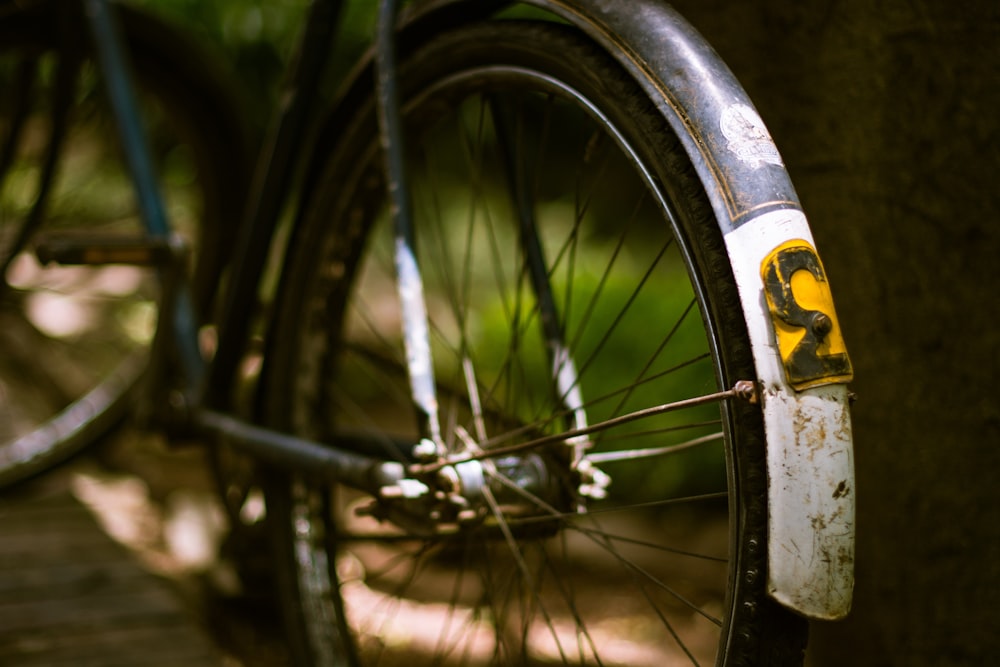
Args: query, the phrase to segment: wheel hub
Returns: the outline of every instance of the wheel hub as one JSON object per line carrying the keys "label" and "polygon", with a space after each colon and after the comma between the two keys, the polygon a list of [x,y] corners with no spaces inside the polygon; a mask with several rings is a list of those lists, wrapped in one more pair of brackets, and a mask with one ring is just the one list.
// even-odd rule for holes
{"label": "wheel hub", "polygon": [[[490,458],[483,457],[481,448],[467,441],[465,450],[451,457],[457,462],[438,466],[431,472],[420,473],[380,488],[377,499],[360,512],[382,520],[391,521],[409,532],[426,536],[477,526],[492,518],[517,519],[586,512],[587,501],[604,498],[611,479],[585,457],[574,464],[561,457],[538,452],[521,453]],[[414,456],[423,464],[444,462],[437,454],[438,448],[426,439],[414,448]]]}

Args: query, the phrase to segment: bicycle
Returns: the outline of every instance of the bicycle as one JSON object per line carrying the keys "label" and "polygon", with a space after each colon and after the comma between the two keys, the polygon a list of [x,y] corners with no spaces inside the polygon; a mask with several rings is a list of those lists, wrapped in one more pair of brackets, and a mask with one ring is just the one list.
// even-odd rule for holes
{"label": "bicycle", "polygon": [[[156,334],[136,337],[127,367],[68,391],[68,407],[34,422],[0,447],[0,480],[9,484],[38,473],[85,446],[125,413],[148,358],[138,410],[175,437],[203,437],[211,449],[234,534],[267,533],[291,655],[296,664],[712,664],[802,664],[808,618],[840,618],[849,610],[853,571],[853,472],[847,384],[852,373],[824,271],[781,156],[748,98],[712,50],[674,10],[651,0],[616,7],[595,0],[425,1],[400,10],[392,0],[381,2],[374,45],[346,78],[333,110],[320,109],[315,95],[337,27],[342,2],[314,1],[252,183],[230,160],[242,153],[238,113],[218,94],[223,85],[179,56],[168,39],[141,38],[139,24],[162,36],[175,33],[135,11],[94,0],[56,14],[88,23],[91,41],[59,30],[45,0],[0,8],[0,51],[16,56],[10,88],[23,101],[36,82],[53,82],[52,127],[34,207],[21,203],[25,221],[5,238],[4,305],[21,307],[46,283],[25,257],[30,248],[56,267],[140,266],[159,284]],[[146,232],[45,233],[56,164],[74,154],[64,146],[76,75],[92,62],[107,90]],[[142,104],[162,103],[196,128],[192,149],[206,210],[183,243],[169,226],[139,119],[163,117],[137,110],[122,44],[129,44],[140,89],[167,73],[180,87],[197,84],[208,102],[151,88]],[[289,202],[296,204],[274,300],[258,344],[259,374],[244,373],[265,262]],[[37,111],[17,103],[6,113],[0,176],[17,172],[19,145],[33,143]],[[236,398],[249,385],[251,401]]]}

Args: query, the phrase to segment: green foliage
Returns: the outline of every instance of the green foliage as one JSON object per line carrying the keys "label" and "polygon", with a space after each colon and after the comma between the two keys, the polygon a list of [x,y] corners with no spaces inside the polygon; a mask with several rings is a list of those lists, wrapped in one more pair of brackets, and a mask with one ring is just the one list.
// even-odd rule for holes
{"label": "green foliage", "polygon": [[[309,4],[307,0],[148,0],[128,0],[134,4],[169,20],[213,46],[225,59],[239,81],[251,106],[248,113],[260,123],[265,121],[274,101],[284,72],[293,53],[305,21]],[[347,2],[335,42],[332,47],[330,80],[320,94],[331,95],[340,79],[370,41],[374,23],[376,3],[366,2]]]}

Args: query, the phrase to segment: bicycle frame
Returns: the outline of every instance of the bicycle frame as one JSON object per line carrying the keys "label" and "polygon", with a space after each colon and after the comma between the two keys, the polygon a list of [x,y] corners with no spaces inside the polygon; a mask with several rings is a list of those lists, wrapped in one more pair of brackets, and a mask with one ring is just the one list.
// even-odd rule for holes
{"label": "bicycle frame", "polygon": [[[761,402],[768,439],[767,470],[769,478],[768,591],[777,601],[809,617],[830,619],[843,617],[849,610],[853,585],[854,491],[850,425],[846,410],[848,369],[825,370],[811,380],[795,381],[799,368],[777,341],[776,319],[795,299],[762,289],[762,273],[815,256],[811,234],[793,188],[784,171],[765,168],[781,159],[750,103],[726,66],[679,15],[655,0],[638,0],[625,6],[593,0],[523,0],[575,26],[619,56],[622,66],[637,74],[676,131],[703,181],[717,184],[708,194],[728,247],[747,316],[758,380],[755,394]],[[328,447],[254,426],[228,415],[236,370],[244,352],[262,270],[289,187],[318,81],[337,27],[341,0],[317,0],[311,7],[285,103],[261,154],[248,217],[243,225],[219,327],[218,352],[205,371],[196,347],[197,333],[182,288],[164,301],[171,328],[160,327],[157,334],[184,359],[186,380],[175,421],[220,437],[262,459],[355,486],[376,495],[407,477],[406,466],[365,455],[365,438],[353,438],[350,450]],[[120,92],[111,96],[119,124],[131,133],[123,141],[141,153],[142,141],[128,130],[138,125],[137,111],[129,101],[128,79],[105,0],[86,0],[91,27],[98,42],[111,45],[102,58],[102,73]],[[413,9],[396,27],[401,31],[419,31],[425,23],[488,15],[507,3],[470,0],[430,0]],[[139,156],[130,160],[137,191],[156,201],[155,178]],[[155,201],[142,209],[151,235],[162,234]],[[382,101],[390,122],[400,114],[390,94]],[[651,24],[663,38],[654,42],[630,37],[649,34]],[[405,188],[389,166],[395,188],[405,196]],[[414,443],[399,443],[407,461]],[[835,319],[831,303],[825,315]],[[819,266],[816,280],[826,280]],[[396,23],[392,13],[381,20]],[[830,359],[807,359],[824,364]]]}

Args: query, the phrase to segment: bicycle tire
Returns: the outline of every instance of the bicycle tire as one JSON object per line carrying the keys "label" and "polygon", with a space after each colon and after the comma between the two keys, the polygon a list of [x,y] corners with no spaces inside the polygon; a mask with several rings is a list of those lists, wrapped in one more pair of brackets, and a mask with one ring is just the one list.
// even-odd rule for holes
{"label": "bicycle tire", "polygon": [[[500,97],[519,110],[511,134],[530,146],[535,207],[550,213],[540,235],[548,253],[547,276],[558,288],[560,326],[574,359],[589,421],[596,424],[651,405],[648,390],[662,403],[695,391],[708,394],[756,377],[747,331],[726,248],[704,189],[677,138],[640,86],[599,47],[565,25],[495,20],[444,32],[418,46],[404,44],[399,66],[406,144],[412,153],[417,246],[427,297],[441,404],[454,404],[445,437],[449,444],[487,422],[492,442],[498,430],[549,432],[571,427],[551,423],[551,415],[572,412],[552,400],[543,342],[522,320],[540,319],[531,303],[537,295],[511,276],[524,275],[523,248],[499,231],[504,206],[480,195],[504,190],[505,175],[496,173],[498,122],[489,107]],[[523,554],[501,563],[506,536],[501,519],[460,526],[454,534],[423,539],[403,511],[374,507],[377,521],[351,516],[357,496],[300,476],[274,473],[265,491],[286,628],[295,664],[642,664],[793,665],[803,659],[807,624],[771,601],[765,594],[767,496],[762,418],[758,407],[731,399],[682,423],[656,416],[628,437],[677,444],[722,430],[724,468],[680,457],[626,471],[609,434],[597,434],[592,450],[608,452],[609,499],[589,501],[587,514],[560,513],[554,534],[521,533]],[[371,92],[336,113],[336,131],[318,151],[326,159],[290,245],[263,377],[268,423],[316,440],[334,443],[342,429],[376,427],[414,442],[423,434],[411,407],[390,272],[377,268],[385,230],[384,192]],[[683,593],[698,567],[685,560],[702,547],[652,543],[672,528],[693,541],[723,539],[722,559],[692,558],[713,573],[714,592]],[[644,501],[674,506],[670,496],[694,498],[685,511],[636,512],[635,525],[619,520],[606,532],[597,516]],[[443,210],[472,202],[462,233],[427,220]],[[497,339],[516,351],[535,343],[516,375],[504,354],[491,358]],[[647,563],[612,545],[659,549]],[[637,214],[639,203],[622,199],[637,187],[653,227]],[[585,330],[597,310],[611,323],[597,334]],[[653,342],[634,334],[639,326],[657,327]],[[705,498],[721,483],[726,501],[720,505]],[[554,194],[563,187],[578,198],[568,205]],[[487,408],[471,408],[479,391],[487,393]],[[527,569],[526,552],[539,559],[540,569]],[[427,638],[416,619],[441,631]],[[668,363],[662,356],[668,347],[682,348]],[[662,251],[669,252],[674,268],[661,266]],[[638,270],[617,260],[626,251]],[[484,228],[496,237],[470,239]],[[460,271],[451,275],[444,267],[454,260]],[[410,569],[391,574],[410,556]],[[707,528],[725,516],[720,533]],[[559,609],[538,610],[554,598]],[[477,326],[478,341],[463,340]],[[636,234],[614,238],[626,226]],[[616,304],[597,303],[617,293]],[[424,194],[437,186],[448,195]]]}
{"label": "bicycle tire", "polygon": [[[240,220],[248,173],[249,138],[223,76],[211,66],[204,50],[163,21],[132,8],[118,7],[124,41],[129,49],[135,81],[147,110],[155,106],[159,123],[150,129],[158,160],[168,155],[190,162],[181,169],[186,182],[165,187],[175,207],[181,204],[188,226],[183,234],[196,252],[193,273],[194,296],[200,317],[207,320],[218,281],[232,249],[224,240]],[[41,405],[37,412],[19,405],[10,410],[25,423],[5,431],[0,446],[0,487],[29,479],[70,458],[122,420],[148,361],[148,341],[123,342],[119,333],[104,333],[98,353],[77,335],[50,335],[40,330],[24,309],[39,293],[51,288],[43,268],[30,263],[30,280],[14,286],[4,283],[4,321],[19,324],[7,334],[18,338],[26,358],[18,361],[10,348],[6,368],[31,366],[33,358],[60,355],[59,375],[75,373],[79,381],[62,385],[57,377],[50,397],[25,397],[25,405]],[[59,159],[54,186],[36,197],[44,200],[42,231],[55,227],[74,228],[65,218],[76,215],[85,221],[78,224],[85,231],[89,211],[71,208],[81,184],[64,184],[67,172],[97,172],[119,159],[102,91],[92,85],[96,75],[88,43],[80,37],[80,71],[90,87],[76,79],[66,142],[57,153]],[[59,31],[60,21],[71,15],[77,5],[63,4],[57,9],[40,2],[27,10],[8,13],[0,21],[0,57],[13,64],[28,58],[38,59],[36,87],[41,87],[31,111],[37,136],[47,136],[42,117],[53,103],[44,79],[46,68],[56,69],[68,56]],[[15,136],[10,123],[1,126],[9,135],[0,137],[12,146],[20,139],[22,149],[4,175],[29,172],[39,151],[32,152],[31,141]],[[113,176],[84,183],[87,188],[102,188],[99,195],[108,200],[130,196],[127,178]],[[133,297],[111,290],[100,307],[113,314]],[[98,279],[101,269],[73,268],[73,279],[81,284]],[[5,202],[8,221],[21,225],[23,218],[9,198]],[[30,253],[30,245],[11,248],[6,234],[3,252],[23,256]],[[149,312],[153,291],[128,306]],[[114,216],[134,220],[136,213],[126,205],[112,209]],[[90,367],[91,355],[108,360],[111,370]],[[89,150],[100,150],[103,157],[90,163],[78,158]],[[5,403],[12,404],[13,389],[4,382]],[[115,320],[103,321],[100,327],[117,332]],[[128,231],[141,234],[139,225],[129,222]]]}

